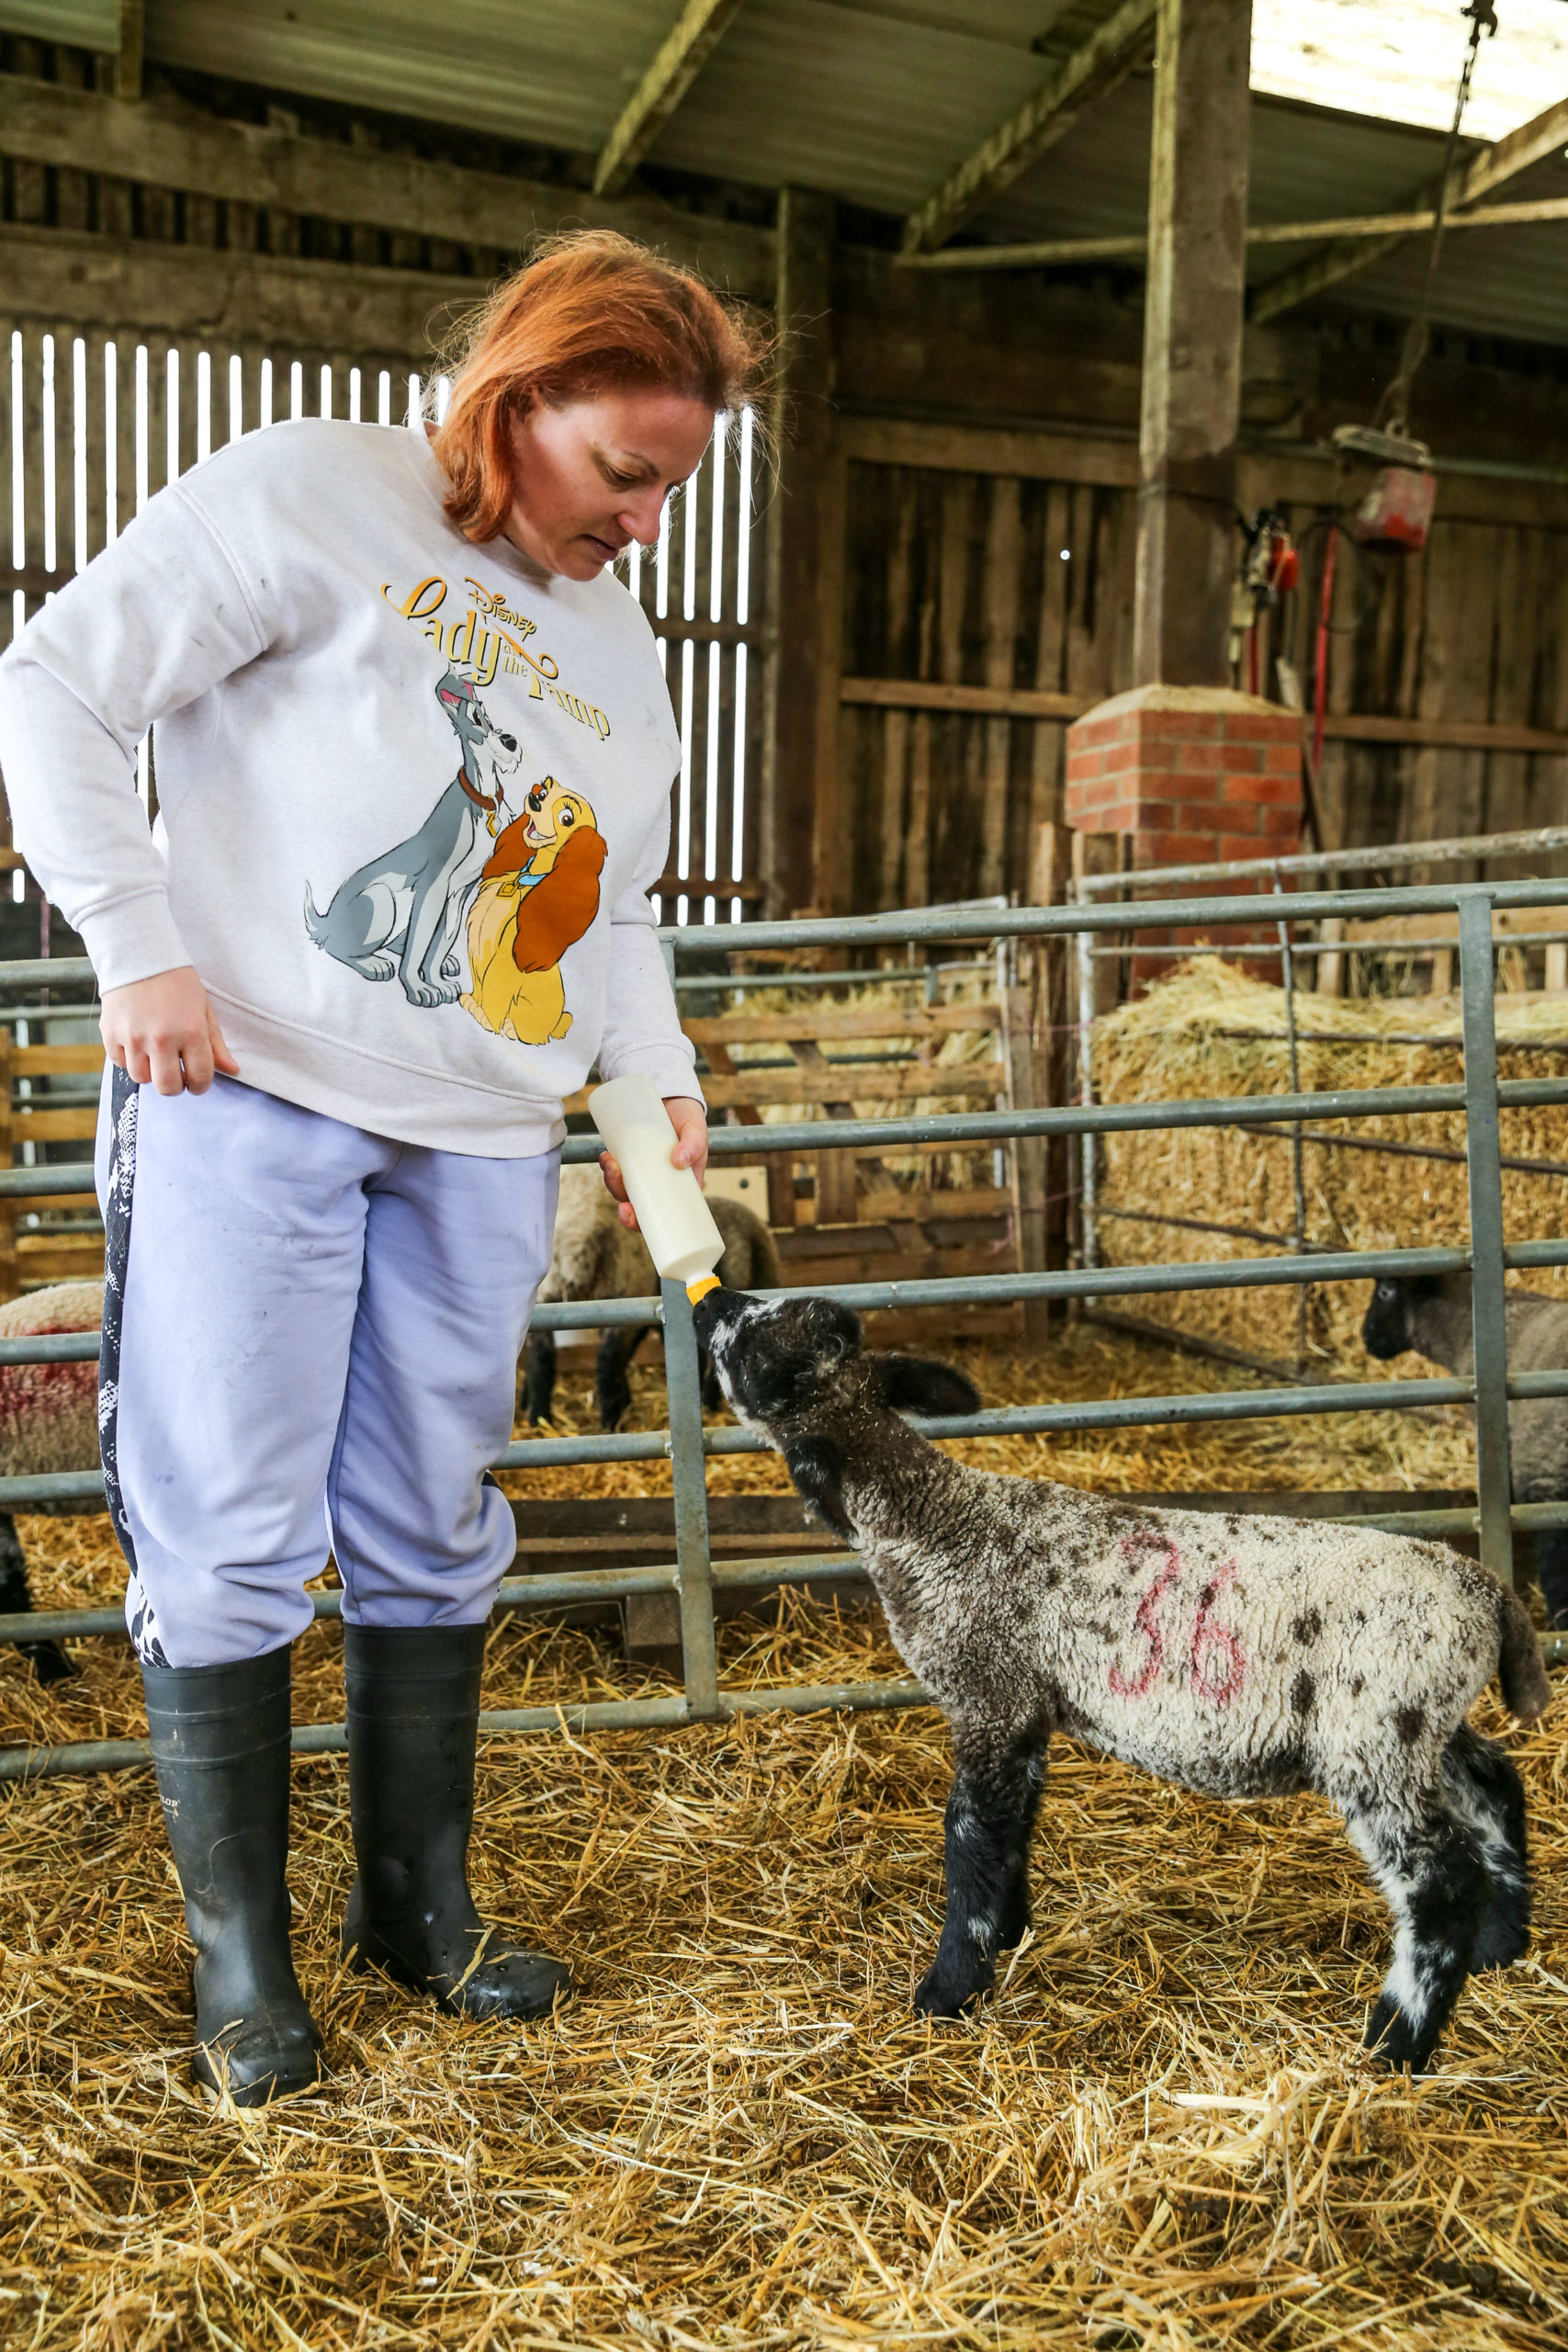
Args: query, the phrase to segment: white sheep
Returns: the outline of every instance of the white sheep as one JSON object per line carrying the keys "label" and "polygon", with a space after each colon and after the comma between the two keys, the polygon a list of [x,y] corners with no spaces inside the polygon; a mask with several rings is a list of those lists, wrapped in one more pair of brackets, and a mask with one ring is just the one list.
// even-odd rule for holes
{"label": "white sheep", "polygon": [[862,1553],[899,1652],[950,1719],[956,1767],[946,1822],[947,1907],[938,1953],[914,1996],[918,2010],[952,2017],[992,1984],[998,1951],[1017,1943],[1028,1921],[1028,1844],[1054,1729],[1184,1785],[1226,1798],[1317,1790],[1338,1807],[1395,1917],[1394,1960],[1367,2027],[1366,2043],[1389,2064],[1424,2066],[1470,1970],[1510,1963],[1526,1951],[1530,1904],[1522,1784],[1506,1754],[1467,1725],[1468,1708],[1495,1673],[1516,1716],[1534,1718],[1551,1696],[1534,1631],[1518,1598],[1459,1554],[1433,1543],[1315,1522],[1143,1508],[1051,1483],[983,1473],[944,1456],[898,1418],[900,1410],[969,1410],[974,1390],[945,1366],[863,1352],[858,1319],[841,1306],[811,1297],[750,1302],[721,1288],[700,1302],[695,1317],[732,1408],[781,1451],[798,1491]]}
{"label": "white sheep", "polygon": [[[1386,1276],[1375,1283],[1362,1330],[1363,1343],[1372,1356],[1385,1361],[1411,1350],[1464,1379],[1473,1376],[1472,1278],[1468,1270],[1435,1276]],[[1568,1499],[1568,1397],[1513,1401],[1508,1409],[1512,1490],[1515,1500],[1535,1502]],[[1506,1294],[1506,1330],[1509,1372],[1568,1370],[1568,1301],[1510,1287]],[[1568,1528],[1540,1530],[1535,1538],[1536,1566],[1550,1626],[1568,1627]]]}
{"label": "white sheep", "polygon": [[[0,1365],[0,1476],[8,1477],[97,1469],[99,1465],[96,1362]],[[96,1330],[102,1327],[103,1282],[79,1281],[51,1285],[0,1305],[0,1340]],[[0,1614],[20,1614],[32,1610],[32,1596],[25,1555],[11,1513],[0,1510]],[[53,1641],[18,1642],[17,1648],[32,1662],[40,1682],[51,1683],[75,1672],[65,1652]]]}
{"label": "white sheep", "polygon": [[[540,1302],[581,1302],[658,1295],[659,1279],[641,1235],[624,1227],[596,1163],[563,1166],[550,1268],[537,1294]],[[776,1289],[782,1282],[777,1250],[767,1227],[745,1204],[711,1193],[707,1202],[726,1244],[718,1270],[723,1282],[737,1290]],[[600,1339],[595,1365],[596,1398],[601,1427],[607,1431],[618,1428],[632,1400],[626,1368],[651,1325],[609,1328]],[[536,1331],[527,1342],[525,1400],[528,1419],[535,1423],[548,1420],[553,1396],[557,1353],[553,1333]],[[705,1365],[704,1399],[711,1408],[719,1402],[716,1385]]]}

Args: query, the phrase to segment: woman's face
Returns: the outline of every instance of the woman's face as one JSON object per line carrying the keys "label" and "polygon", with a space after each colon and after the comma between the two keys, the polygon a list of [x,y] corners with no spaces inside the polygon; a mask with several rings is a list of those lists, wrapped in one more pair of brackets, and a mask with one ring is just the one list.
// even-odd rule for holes
{"label": "woman's face", "polygon": [[648,546],[657,541],[662,507],[671,491],[696,470],[714,431],[714,414],[705,402],[683,393],[653,388],[607,391],[556,406],[537,403],[511,427],[516,461],[513,503],[504,528],[506,537],[539,569],[582,582],[592,580],[634,540]]}

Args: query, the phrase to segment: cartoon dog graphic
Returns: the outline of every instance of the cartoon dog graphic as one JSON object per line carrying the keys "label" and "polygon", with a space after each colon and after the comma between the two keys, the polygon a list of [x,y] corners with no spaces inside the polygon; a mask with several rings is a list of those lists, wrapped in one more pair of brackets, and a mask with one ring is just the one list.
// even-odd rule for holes
{"label": "cartoon dog graphic", "polygon": [[598,912],[601,874],[608,849],[589,802],[547,775],[526,792],[523,813],[499,835],[468,918],[468,942],[472,987],[461,1002],[483,1027],[514,1041],[536,1046],[566,1036],[571,1025],[558,967],[561,955],[588,931]]}
{"label": "cartoon dog graphic", "polygon": [[470,681],[449,669],[435,688],[436,697],[459,737],[461,766],[418,831],[353,872],[338,888],[324,912],[318,910],[308,885],[304,910],[306,929],[317,945],[367,980],[383,981],[397,976],[411,1004],[428,1009],[457,1001],[462,992],[462,971],[457,951],[466,915],[494,838],[508,812],[505,791],[522,759],[518,740],[492,725]]}

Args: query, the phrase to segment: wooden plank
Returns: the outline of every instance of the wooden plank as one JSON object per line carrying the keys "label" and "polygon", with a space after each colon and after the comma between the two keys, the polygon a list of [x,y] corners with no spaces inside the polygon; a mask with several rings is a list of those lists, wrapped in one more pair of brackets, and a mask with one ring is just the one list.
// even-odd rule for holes
{"label": "wooden plank", "polygon": [[592,186],[596,198],[616,197],[663,130],[741,6],[741,0],[686,0],[607,138],[596,162]]}
{"label": "wooden plank", "polygon": [[943,244],[964,222],[1018,178],[1129,74],[1147,52],[1157,0],[1123,0],[1123,5],[1058,66],[1021,107],[1017,108],[951,172],[928,200],[908,216],[902,243],[907,253],[929,251]]}
{"label": "wooden plank", "polygon": [[13,1147],[27,1141],[74,1141],[94,1140],[96,1133],[97,1114],[96,1105],[66,1110],[35,1110],[24,1103],[14,1107],[11,1130]]}
{"label": "wooden plank", "polygon": [[[1000,477],[991,481],[983,587],[984,661],[987,685],[1000,691],[1011,691],[1014,684],[1022,550],[1021,484],[1015,478]],[[980,828],[979,896],[997,895],[1005,888],[1010,768],[1011,731],[1010,718],[1004,714],[987,719],[985,729]]]}
{"label": "wooden plank", "polygon": [[908,1192],[886,1188],[864,1188],[859,1197],[863,1221],[895,1223],[903,1219],[916,1219],[935,1225],[950,1220],[1006,1217],[1012,1212],[1011,1190],[988,1186],[968,1190]]}
{"label": "wooden plank", "polygon": [[13,1048],[10,1064],[13,1078],[66,1074],[96,1074],[103,1069],[105,1056],[101,1044],[85,1042],[79,1044],[58,1046],[31,1046]]}
{"label": "wooden plank", "polygon": [[1130,437],[1117,439],[1022,429],[948,424],[911,420],[851,416],[843,418],[840,429],[844,456],[851,462],[990,474],[1132,488],[1137,483],[1137,448]]}
{"label": "wooden plank", "polygon": [[[1457,945],[1459,933],[1457,914],[1435,915],[1345,921],[1342,934],[1347,947],[1376,944],[1391,945],[1408,941],[1437,941]],[[1568,931],[1568,907],[1531,909],[1495,909],[1493,918],[1495,935],[1529,938],[1543,933]]]}
{"label": "wooden plank", "polygon": [[[818,597],[819,575],[834,528],[832,473],[838,469],[830,400],[833,364],[831,309],[836,209],[830,199],[785,187],[779,196],[774,300],[781,338],[780,382],[773,415],[780,453],[766,548],[767,604],[777,634],[763,675],[763,732],[760,789],[761,872],[768,886],[768,915],[785,918],[809,903],[816,880],[818,766],[823,730],[819,674],[827,638]],[[832,562],[842,568],[841,504]]]}
{"label": "wooden plank", "polygon": [[[1011,1250],[1003,1241],[972,1249],[947,1249],[920,1251],[870,1251],[854,1250],[811,1259],[808,1274],[801,1273],[798,1287],[855,1283],[952,1278],[1010,1272]],[[850,1224],[833,1228],[849,1243],[858,1228]],[[928,1340],[932,1326],[927,1323]]]}
{"label": "wooden plank", "polygon": [[840,783],[842,640],[846,559],[846,467],[834,433],[830,430],[819,490],[818,574],[816,584],[815,757],[812,801],[813,845],[811,904],[826,913],[846,912],[854,904],[851,863],[845,854],[845,832]]}
{"label": "wooden plank", "polygon": [[515,251],[565,224],[615,228],[757,300],[771,300],[773,290],[773,236],[770,230],[679,209],[647,193],[634,198],[597,197],[577,187],[464,168],[345,141],[303,137],[293,130],[216,120],[175,101],[152,100],[132,108],[103,96],[18,75],[0,75],[0,148],[8,155],[336,221],[364,223],[472,244],[479,228],[487,245]]}
{"label": "wooden plank", "polygon": [[1093,704],[1091,698],[1049,690],[988,684],[976,684],[946,680],[911,680],[845,677],[839,684],[841,702],[889,709],[919,709],[1004,718],[1055,719],[1067,722],[1083,715]]}
{"label": "wooden plank", "polygon": [[889,1069],[831,1062],[822,1069],[740,1069],[734,1078],[715,1077],[704,1081],[704,1092],[711,1109],[736,1107],[745,1104],[771,1106],[810,1103],[891,1102],[1000,1093],[1005,1086],[1005,1065],[998,1061],[954,1064],[900,1064]]}
{"label": "wooden plank", "polygon": [[[1003,688],[940,681],[844,677],[840,685],[844,703],[882,707],[933,710],[1067,722],[1083,715],[1103,698],[1102,695],[1073,695],[1047,689]],[[1440,749],[1517,752],[1561,756],[1568,754],[1568,732],[1501,722],[1374,714],[1330,713],[1325,717],[1325,734],[1328,741],[1413,745]]]}
{"label": "wooden plank", "polygon": [[904,1007],[840,1008],[819,1009],[807,1005],[793,1012],[683,1019],[682,1025],[691,1042],[705,1046],[809,1038],[819,1040],[935,1036],[995,1030],[999,1024],[999,1009],[993,1003],[963,1003],[931,1006],[915,1001]]}

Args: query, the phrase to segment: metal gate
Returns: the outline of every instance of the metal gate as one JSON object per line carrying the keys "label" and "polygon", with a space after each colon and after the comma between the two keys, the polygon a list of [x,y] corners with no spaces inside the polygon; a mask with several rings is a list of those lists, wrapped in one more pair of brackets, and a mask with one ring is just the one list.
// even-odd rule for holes
{"label": "metal gate", "polygon": [[[919,1424],[932,1437],[1144,1426],[1460,1402],[1476,1407],[1478,1509],[1395,1512],[1356,1523],[1437,1536],[1478,1529],[1483,1564],[1506,1582],[1513,1577],[1513,1529],[1568,1525],[1568,1503],[1511,1505],[1506,1402],[1568,1395],[1568,1370],[1508,1376],[1504,1272],[1568,1264],[1568,1240],[1505,1244],[1498,1108],[1568,1102],[1568,1078],[1498,1081],[1495,1020],[1494,909],[1568,905],[1568,881],[1535,879],[1354,892],[1300,892],[1289,900],[1292,918],[1457,912],[1462,998],[1463,1083],[1124,1105],[1089,1102],[1055,1109],[769,1125],[770,1149],[1003,1142],[1016,1136],[1066,1136],[1462,1109],[1467,1118],[1470,1246],[1280,1256],[1269,1259],[843,1285],[823,1292],[857,1309],[949,1309],[956,1305],[1438,1273],[1472,1269],[1475,1378],[1382,1381],[1000,1408]],[[669,1408],[663,1431],[540,1440],[507,1448],[497,1467],[671,1458],[673,1473],[676,1559],[666,1567],[539,1575],[502,1585],[500,1607],[531,1611],[657,1591],[679,1596],[685,1689],[666,1698],[491,1711],[480,1719],[491,1733],[669,1725],[776,1710],[880,1709],[924,1702],[913,1681],[726,1692],[717,1681],[715,1590],[843,1577],[856,1564],[840,1555],[714,1565],[708,1543],[705,1465],[707,1456],[764,1450],[762,1439],[741,1428],[704,1429],[691,1310],[682,1286],[665,1283],[662,1297],[538,1307],[536,1329],[661,1323]],[[746,926],[748,946],[874,948],[905,943],[1111,933],[1149,925],[1235,929],[1278,919],[1280,899],[1272,895],[988,911],[942,910]],[[0,1750],[0,1778],[134,1768],[150,1760],[142,1741]],[[0,1639],[125,1637],[118,1611],[70,1611],[0,1618]],[[0,1510],[102,1496],[102,1476],[96,1473],[0,1480]],[[0,1364],[91,1360],[98,1349],[91,1334],[0,1341]],[[660,934],[672,975],[682,956],[733,947],[735,933],[723,925],[669,929]],[[80,1182],[68,1171],[0,1170],[0,1193]],[[297,1753],[338,1752],[346,1743],[341,1724],[296,1729]],[[755,1153],[756,1130],[725,1125],[712,1131],[716,1157]],[[0,988],[36,988],[36,967],[0,967]],[[596,1157],[594,1139],[580,1136],[563,1148],[572,1162]],[[339,1595],[314,1596],[318,1617],[339,1614]],[[1568,1656],[1568,1636],[1547,1641],[1551,1657]]]}

